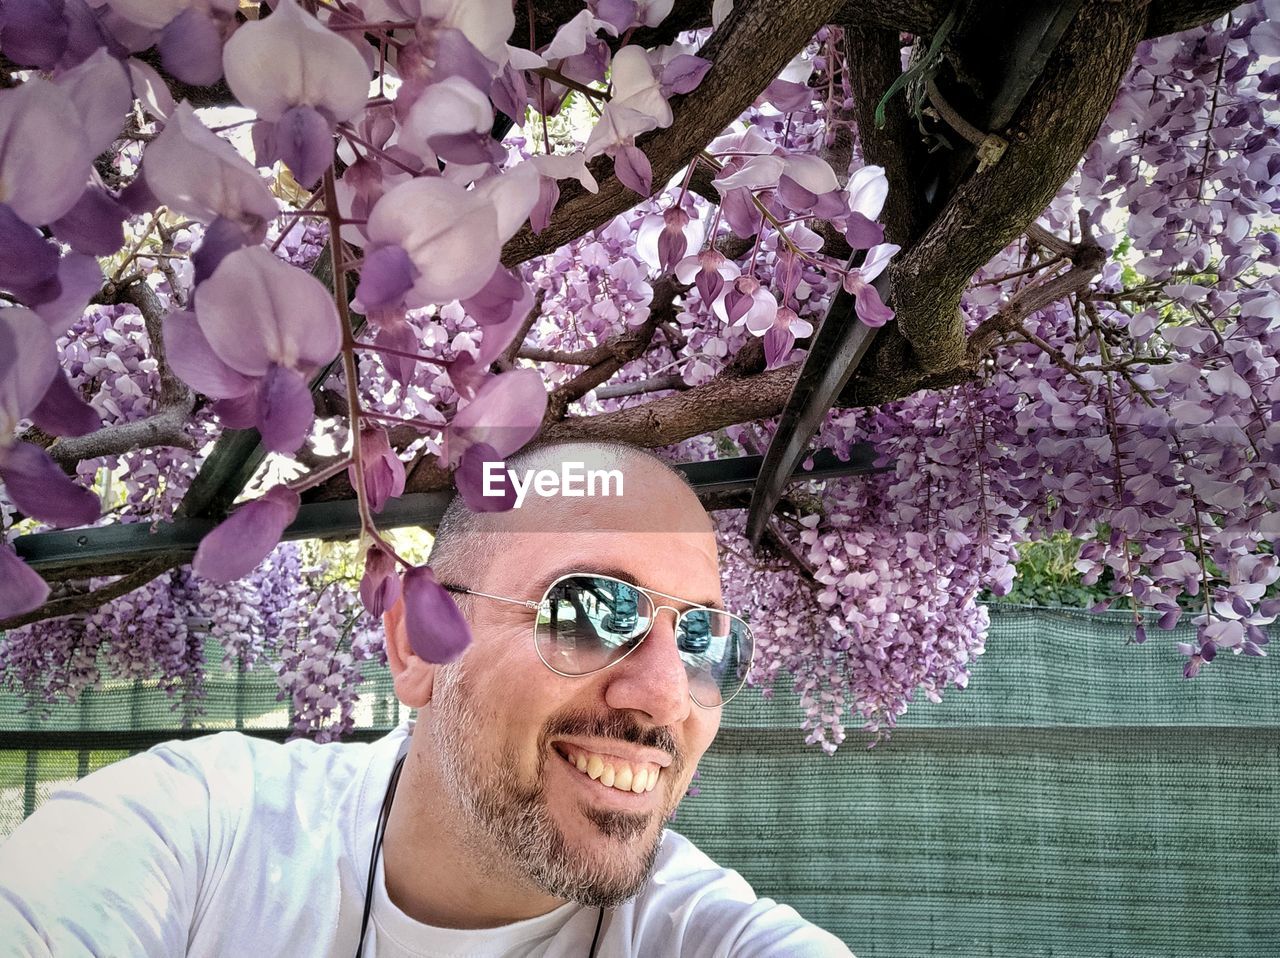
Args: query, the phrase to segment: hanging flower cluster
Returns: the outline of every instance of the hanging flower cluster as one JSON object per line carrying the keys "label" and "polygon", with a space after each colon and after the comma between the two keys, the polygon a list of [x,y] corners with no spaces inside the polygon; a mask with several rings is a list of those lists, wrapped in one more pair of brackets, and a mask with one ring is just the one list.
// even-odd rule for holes
{"label": "hanging flower cluster", "polygon": [[[839,30],[826,27],[740,117],[668,183],[658,181],[645,139],[678,123],[680,98],[717,74],[691,34],[652,50],[633,40],[672,15],[672,3],[590,3],[541,42],[512,46],[515,18],[506,0],[278,0],[261,18],[232,0],[68,0],[2,5],[0,51],[22,70],[0,95],[0,506],[4,521],[65,527],[170,518],[221,430],[255,428],[272,456],[251,497],[203,539],[193,565],[92,616],[8,632],[0,646],[4,675],[68,696],[96,680],[98,650],[131,675],[159,671],[196,689],[203,665],[178,611],[234,581],[237,598],[215,606],[213,631],[238,655],[282,654],[281,692],[310,733],[339,734],[348,722],[359,663],[374,647],[344,599],[325,598],[310,631],[297,627],[294,604],[266,597],[307,576],[282,538],[309,488],[345,475],[359,498],[363,565],[357,595],[373,617],[402,601],[414,653],[433,662],[456,658],[470,641],[465,622],[429,568],[404,559],[376,525],[387,504],[414,486],[410,463],[428,457],[448,471],[473,510],[508,509],[509,498],[483,495],[483,464],[512,454],[537,435],[556,391],[587,415],[632,407],[645,392],[699,387],[757,340],[768,370],[796,362],[839,289],[855,301],[850,321],[881,328],[895,319],[886,273],[901,250],[884,237],[885,171],[835,147],[852,105]],[[1003,341],[975,383],[828,416],[817,444],[844,454],[855,441],[874,442],[887,471],[835,484],[776,530],[792,558],[764,573],[729,557],[725,597],[751,612],[762,636],[761,685],[789,672],[803,696],[809,740],[834,750],[850,713],[874,732],[890,729],[912,700],[966,685],[988,624],[976,596],[1009,589],[1018,544],[1063,530],[1086,541],[1078,566],[1131,604],[1137,641],[1190,615],[1198,635],[1182,648],[1189,677],[1231,652],[1262,656],[1276,611],[1280,423],[1276,115],[1280,49],[1266,3],[1249,4],[1222,24],[1144,43],[1097,140],[1039,225],[1072,243],[1086,227],[1110,256],[1089,292],[1039,310]],[[565,191],[605,191],[616,179],[640,205],[549,254],[516,265],[503,248],[551,228]],[[1023,238],[977,274],[962,303],[969,332],[1064,262]],[[53,442],[129,426],[165,427],[171,413],[182,421],[158,449],[131,448],[66,465]],[[652,346],[593,389],[574,389],[582,351],[653,329]],[[0,620],[41,606],[49,585],[0,542]],[[168,76],[200,88],[223,80],[242,111],[229,116],[171,96],[150,49]],[[769,428],[733,426],[724,436],[746,452],[763,451]],[[726,453],[705,436],[671,450],[682,460]],[[721,528],[733,556],[746,555],[737,519]]]}

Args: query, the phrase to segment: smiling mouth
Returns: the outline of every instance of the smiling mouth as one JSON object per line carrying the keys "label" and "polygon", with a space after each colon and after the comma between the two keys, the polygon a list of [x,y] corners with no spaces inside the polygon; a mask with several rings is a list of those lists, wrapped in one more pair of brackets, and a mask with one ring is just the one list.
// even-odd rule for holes
{"label": "smiling mouth", "polygon": [[596,753],[565,743],[558,743],[554,746],[556,752],[578,773],[595,781],[600,785],[616,791],[638,794],[652,791],[661,777],[662,767],[652,763],[630,763],[611,756]]}

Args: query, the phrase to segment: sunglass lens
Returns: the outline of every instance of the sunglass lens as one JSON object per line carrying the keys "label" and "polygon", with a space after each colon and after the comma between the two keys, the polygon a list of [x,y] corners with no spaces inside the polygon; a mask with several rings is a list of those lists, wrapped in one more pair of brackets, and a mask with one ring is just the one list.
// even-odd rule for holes
{"label": "sunglass lens", "polygon": [[681,616],[676,638],[678,648],[690,679],[692,695],[704,707],[714,707],[729,699],[742,687],[752,660],[752,639],[749,627],[744,621],[730,614],[710,609],[692,609]]}
{"label": "sunglass lens", "polygon": [[626,583],[593,576],[573,576],[555,583],[540,606],[536,634],[539,652],[546,664],[564,674],[585,674],[604,667],[624,655],[648,629],[652,614],[651,604],[645,595]]}

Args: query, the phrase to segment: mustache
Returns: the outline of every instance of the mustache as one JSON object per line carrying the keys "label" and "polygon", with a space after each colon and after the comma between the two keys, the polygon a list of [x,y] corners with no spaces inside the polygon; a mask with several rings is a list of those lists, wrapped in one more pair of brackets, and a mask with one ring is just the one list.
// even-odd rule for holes
{"label": "mustache", "polygon": [[683,769],[684,758],[669,727],[644,726],[628,713],[614,712],[603,715],[582,710],[574,710],[557,715],[549,721],[541,736],[544,744],[555,738],[575,736],[616,740],[641,747],[662,750],[672,756],[672,770],[677,773]]}

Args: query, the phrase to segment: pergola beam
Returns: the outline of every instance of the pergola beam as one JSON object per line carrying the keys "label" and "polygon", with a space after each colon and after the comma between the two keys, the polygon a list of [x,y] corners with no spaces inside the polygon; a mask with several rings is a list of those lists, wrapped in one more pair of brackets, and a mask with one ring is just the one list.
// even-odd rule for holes
{"label": "pergola beam", "polygon": [[[128,523],[75,530],[42,532],[18,537],[13,544],[21,558],[48,578],[63,579],[118,574],[120,569],[166,557],[178,564],[193,555],[202,537],[216,525],[215,519],[187,517],[164,523]],[[718,508],[726,494],[753,488],[763,460],[759,455],[677,465],[698,494],[711,508]],[[302,504],[295,521],[284,531],[284,540],[356,538],[361,528],[355,500],[336,500]],[[434,529],[453,494],[452,490],[409,494],[389,501],[377,518],[380,530],[415,526]],[[859,443],[852,450],[848,463],[826,450],[816,453],[812,470],[796,469],[789,482],[846,477],[874,471],[875,450],[870,444]]]}

